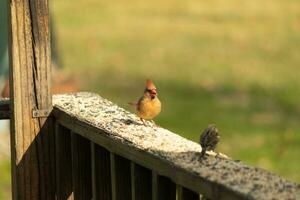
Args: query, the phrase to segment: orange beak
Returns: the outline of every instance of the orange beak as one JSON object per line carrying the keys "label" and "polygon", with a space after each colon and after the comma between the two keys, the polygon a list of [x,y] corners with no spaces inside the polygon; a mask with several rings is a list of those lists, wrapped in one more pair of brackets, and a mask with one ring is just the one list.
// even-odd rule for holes
{"label": "orange beak", "polygon": [[157,94],[157,93],[156,89],[152,89],[151,91],[150,89],[150,95],[151,97],[155,97]]}

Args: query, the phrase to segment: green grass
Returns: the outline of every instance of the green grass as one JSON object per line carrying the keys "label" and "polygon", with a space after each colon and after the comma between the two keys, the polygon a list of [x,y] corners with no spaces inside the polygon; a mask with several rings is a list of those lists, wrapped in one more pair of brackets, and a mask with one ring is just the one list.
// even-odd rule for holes
{"label": "green grass", "polygon": [[8,160],[1,160],[0,165],[0,199],[6,200],[11,199],[11,184],[10,167],[10,161]]}
{"label": "green grass", "polygon": [[83,89],[97,92],[123,106],[128,102],[138,98],[142,91],[145,78],[152,78],[156,83],[163,106],[163,111],[157,119],[158,124],[193,140],[197,141],[202,130],[210,123],[216,123],[220,129],[221,141],[218,150],[223,152],[236,159],[240,159],[249,164],[268,169],[296,182],[300,182],[299,168],[300,164],[300,108],[299,104],[300,94],[300,53],[300,1],[292,0],[254,1],[230,0],[215,0],[209,1],[189,0],[185,1],[177,0],[155,1],[122,0],[110,1],[88,0],[66,1],[53,0],[51,5],[58,41],[58,48],[66,71],[81,80]]}

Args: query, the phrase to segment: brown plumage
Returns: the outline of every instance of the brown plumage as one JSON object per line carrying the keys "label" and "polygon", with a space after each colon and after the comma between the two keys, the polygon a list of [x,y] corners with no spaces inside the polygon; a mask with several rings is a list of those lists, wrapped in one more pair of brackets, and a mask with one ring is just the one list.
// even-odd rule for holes
{"label": "brown plumage", "polygon": [[218,130],[216,126],[217,125],[211,124],[203,131],[200,137],[200,141],[199,142],[202,148],[201,155],[200,153],[200,158],[202,158],[205,154],[205,152],[210,150],[214,151],[217,146],[219,139]]}
{"label": "brown plumage", "polygon": [[160,113],[161,109],[161,103],[157,96],[157,90],[155,86],[151,80],[147,78],[146,85],[143,95],[138,101],[137,103],[130,104],[133,105],[136,107],[136,113],[140,118],[144,125],[145,125],[144,120],[151,120],[153,119]]}

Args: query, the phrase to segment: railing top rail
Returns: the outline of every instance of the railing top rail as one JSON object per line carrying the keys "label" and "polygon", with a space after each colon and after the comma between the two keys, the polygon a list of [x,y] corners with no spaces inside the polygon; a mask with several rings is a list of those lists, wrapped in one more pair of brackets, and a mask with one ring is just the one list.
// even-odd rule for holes
{"label": "railing top rail", "polygon": [[197,160],[201,148],[198,144],[188,140],[163,128],[157,127],[151,123],[147,123],[147,126],[142,125],[137,116],[129,112],[96,94],[83,92],[73,94],[55,95],[53,101],[55,105],[53,114],[59,122],[71,129],[73,131],[108,149],[155,171],[163,175],[168,176],[177,183],[197,192],[203,193],[208,197],[220,199],[300,199],[300,185],[290,182],[265,170],[249,166],[237,161],[209,156],[209,158],[201,162]]}

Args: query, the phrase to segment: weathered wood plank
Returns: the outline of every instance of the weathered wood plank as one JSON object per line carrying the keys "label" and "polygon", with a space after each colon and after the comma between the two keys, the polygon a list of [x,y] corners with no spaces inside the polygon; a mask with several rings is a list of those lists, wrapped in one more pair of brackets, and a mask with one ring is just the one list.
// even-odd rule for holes
{"label": "weathered wood plank", "polygon": [[96,200],[111,200],[111,183],[110,162],[110,152],[105,149],[102,147],[93,143],[92,144],[92,165],[93,173],[92,177],[93,181],[93,199]]}
{"label": "weathered wood plank", "polygon": [[117,184],[116,171],[115,156],[113,153],[110,153],[110,165],[111,169],[109,170],[111,170],[110,175],[111,173],[111,186],[112,196],[112,200],[116,200],[117,198]]}
{"label": "weathered wood plank", "polygon": [[152,200],[158,200],[158,176],[156,172],[154,171],[152,171]]}
{"label": "weathered wood plank", "polygon": [[72,177],[72,163],[71,142],[71,131],[57,123],[55,125],[55,135],[56,151],[55,156],[56,154],[56,163],[55,161],[56,167],[56,196],[58,200],[73,200],[74,198],[73,190]]}
{"label": "weathered wood plank", "polygon": [[139,165],[132,162],[131,163],[131,182],[132,196],[132,200],[151,200],[152,198],[152,174],[151,170],[145,168]]}
{"label": "weathered wood plank", "polygon": [[72,159],[72,168],[74,199],[79,200],[87,200],[92,198],[92,181],[91,177],[92,173],[91,160],[91,153],[90,142],[85,138],[73,132],[71,133]]}
{"label": "weathered wood plank", "polygon": [[111,181],[112,187],[112,200],[131,200],[132,197],[131,192],[131,177],[130,173],[131,173],[130,165],[130,161],[124,158],[119,156],[112,153],[110,154],[111,166]]}
{"label": "weathered wood plank", "polygon": [[45,118],[32,118],[32,111],[35,109],[44,109],[51,110],[52,106],[51,85],[50,83],[51,79],[51,66],[48,4],[47,0],[37,0],[33,1],[17,0],[10,0],[8,5],[9,11],[9,50],[10,68],[11,130],[12,183],[13,199],[54,199],[55,184],[52,177],[55,177],[52,170],[48,167],[51,162],[51,151],[53,143],[50,142],[51,135],[50,126],[53,124]]}
{"label": "weathered wood plank", "polygon": [[56,106],[54,113],[57,119],[66,126],[71,128],[84,137],[104,147],[108,150],[156,172],[160,175],[171,178],[173,182],[195,192],[202,194],[209,198],[216,199],[247,199],[251,198],[256,199],[296,199],[300,197],[300,189],[298,184],[293,183],[264,170],[245,165],[241,162],[209,156],[204,160],[200,162],[198,160],[200,148],[198,144],[189,141],[165,129],[152,126],[142,126],[135,115],[131,114],[114,104],[104,99],[97,95],[89,93],[78,93],[74,95],[64,95],[55,97]]}
{"label": "weathered wood plank", "polygon": [[91,148],[91,168],[92,176],[91,174],[92,184],[92,198],[93,200],[96,199],[96,192],[97,194],[96,187],[96,173],[95,158],[95,146],[96,144],[92,142],[90,142]]}
{"label": "weathered wood plank", "polygon": [[199,194],[192,191],[184,187],[180,186],[177,187],[178,193],[177,191],[178,199],[179,200],[199,200],[200,197]]}
{"label": "weathered wood plank", "polygon": [[158,188],[157,192],[158,200],[176,200],[176,184],[170,180],[170,178],[163,176],[158,176],[157,181],[157,188]]}
{"label": "weathered wood plank", "polygon": [[39,199],[50,199],[55,196],[55,185],[56,181],[55,176],[55,136],[54,125],[55,123],[53,118],[52,117],[48,117],[44,123],[44,124],[41,129],[39,134],[36,138],[37,146],[38,161],[39,177],[40,194]]}

